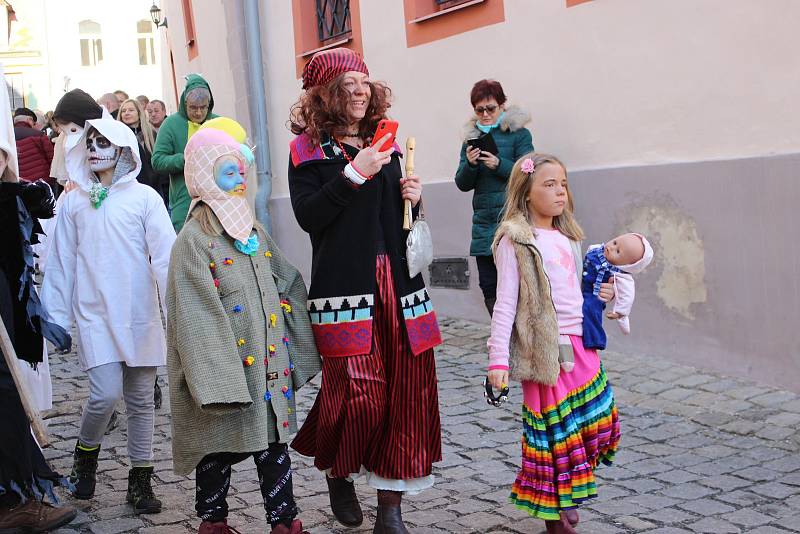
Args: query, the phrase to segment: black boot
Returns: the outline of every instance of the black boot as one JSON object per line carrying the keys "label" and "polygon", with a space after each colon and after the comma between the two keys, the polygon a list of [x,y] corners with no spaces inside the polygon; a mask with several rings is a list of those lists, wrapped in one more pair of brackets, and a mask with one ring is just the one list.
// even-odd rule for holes
{"label": "black boot", "polygon": [[130,469],[128,479],[128,487],[126,500],[133,505],[135,514],[149,514],[160,513],[162,506],[161,501],[155,497],[151,484],[151,479],[153,472],[153,466],[147,467],[134,467]]}
{"label": "black boot", "polygon": [[373,534],[409,534],[402,519],[401,508],[402,493],[394,491],[378,490],[378,502],[377,515],[373,531]]}
{"label": "black boot", "polygon": [[492,298],[485,298],[484,301],[486,308],[489,313],[490,317],[493,315],[493,310],[496,302],[496,298],[494,297]]}
{"label": "black boot", "polygon": [[154,408],[157,410],[161,408],[162,404],[162,390],[158,382],[158,376],[156,379],[154,386]]}
{"label": "black boot", "polygon": [[326,476],[326,480],[329,488],[329,497],[332,511],[337,520],[342,524],[349,527],[356,527],[362,524],[363,520],[363,513],[354,488],[354,483],[344,478],[331,478]]}
{"label": "black boot", "polygon": [[76,487],[72,492],[73,496],[78,499],[84,500],[92,498],[95,492],[96,482],[96,475],[100,446],[92,450],[87,450],[77,441],[74,453],[74,463],[72,471],[69,477],[69,481]]}

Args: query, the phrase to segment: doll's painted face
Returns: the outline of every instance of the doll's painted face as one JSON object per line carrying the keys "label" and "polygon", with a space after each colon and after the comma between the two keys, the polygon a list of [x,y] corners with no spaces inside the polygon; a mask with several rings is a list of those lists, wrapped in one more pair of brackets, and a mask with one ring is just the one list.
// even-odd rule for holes
{"label": "doll's painted face", "polygon": [[645,251],[643,241],[636,235],[631,233],[627,233],[614,238],[604,244],[604,254],[609,263],[616,266],[629,265],[636,263],[643,257]]}
{"label": "doll's painted face", "polygon": [[116,166],[121,153],[120,147],[114,144],[96,130],[92,129],[86,139],[87,159],[90,169],[96,173],[106,171]]}
{"label": "doll's painted face", "polygon": [[239,159],[232,155],[226,155],[217,159],[214,165],[214,176],[217,186],[223,191],[234,196],[243,196],[246,191],[246,186],[245,169],[243,164]]}

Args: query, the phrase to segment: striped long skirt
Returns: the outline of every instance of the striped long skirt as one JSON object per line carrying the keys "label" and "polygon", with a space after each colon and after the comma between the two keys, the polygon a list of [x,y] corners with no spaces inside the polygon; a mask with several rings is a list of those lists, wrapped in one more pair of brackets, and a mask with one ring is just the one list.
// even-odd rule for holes
{"label": "striped long skirt", "polygon": [[361,472],[362,468],[385,479],[398,480],[417,479],[431,475],[432,463],[441,460],[441,438],[436,371],[433,350],[428,350],[416,356],[412,354],[394,287],[389,260],[384,254],[377,257],[375,306],[372,353],[347,357],[327,357],[323,359],[321,389],[305,422],[292,443],[292,447],[302,455],[314,457],[316,468],[329,471],[332,477],[344,477]]}
{"label": "striped long skirt", "polygon": [[574,508],[583,501],[597,495],[594,470],[599,463],[611,464],[621,436],[619,419],[612,390],[596,351],[584,349],[581,336],[570,336],[575,356],[575,368],[569,373],[562,371],[556,386],[547,386],[531,382],[523,382],[523,408],[522,465],[512,488],[510,501],[531,515],[546,520],[558,520],[560,511]]}

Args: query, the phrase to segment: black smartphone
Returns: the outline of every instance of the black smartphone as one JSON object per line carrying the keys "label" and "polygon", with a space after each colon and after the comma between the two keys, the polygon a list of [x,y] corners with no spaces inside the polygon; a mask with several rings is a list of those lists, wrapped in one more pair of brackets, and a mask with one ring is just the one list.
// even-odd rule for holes
{"label": "black smartphone", "polygon": [[499,151],[495,142],[491,134],[487,133],[480,136],[481,137],[467,139],[467,145],[472,148],[479,148],[479,149],[490,153],[494,155],[497,155]]}

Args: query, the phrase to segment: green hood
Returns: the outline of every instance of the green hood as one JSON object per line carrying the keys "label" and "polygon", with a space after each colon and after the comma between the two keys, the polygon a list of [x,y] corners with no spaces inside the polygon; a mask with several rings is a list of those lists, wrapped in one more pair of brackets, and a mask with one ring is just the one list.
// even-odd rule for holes
{"label": "green hood", "polygon": [[214,101],[208,82],[201,76],[197,74],[190,74],[186,76],[186,85],[184,90],[180,97],[179,114],[188,121],[189,119],[186,109],[186,94],[193,89],[200,87],[203,87],[209,90],[210,97],[207,117],[213,113]]}

